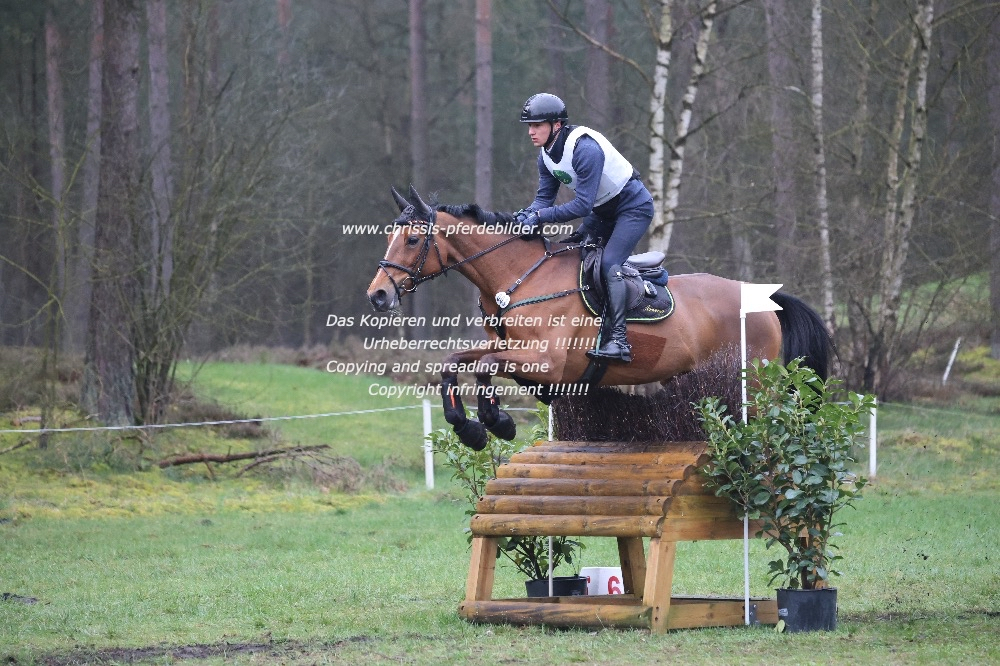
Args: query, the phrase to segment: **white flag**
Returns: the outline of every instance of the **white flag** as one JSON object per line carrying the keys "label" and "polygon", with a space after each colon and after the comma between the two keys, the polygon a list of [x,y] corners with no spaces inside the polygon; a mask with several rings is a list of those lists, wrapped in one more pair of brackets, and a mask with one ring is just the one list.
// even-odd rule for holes
{"label": "white flag", "polygon": [[757,312],[781,310],[782,308],[769,297],[784,285],[780,284],[759,284],[741,283],[741,316],[751,312]]}
{"label": "white flag", "polygon": [[[783,309],[769,297],[783,285],[779,284],[759,284],[741,283],[741,307],[740,311],[741,325],[741,344],[742,366],[744,371],[741,375],[742,417],[744,423],[747,423],[748,416],[747,393],[747,376],[745,372],[747,365],[746,314],[753,312],[773,311]],[[745,624],[750,625],[749,545],[748,513],[743,518],[744,532],[743,536],[744,550],[744,596]]]}

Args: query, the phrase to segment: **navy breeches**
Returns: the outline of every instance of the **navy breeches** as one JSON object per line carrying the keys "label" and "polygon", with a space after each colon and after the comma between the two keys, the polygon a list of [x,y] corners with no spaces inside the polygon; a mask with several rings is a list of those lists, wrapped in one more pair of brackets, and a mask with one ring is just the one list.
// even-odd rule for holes
{"label": "navy breeches", "polygon": [[613,265],[622,265],[633,252],[651,224],[654,210],[652,201],[650,200],[638,206],[616,213],[615,219],[604,218],[592,213],[587,225],[592,225],[598,237],[608,239],[604,249],[601,270],[606,280]]}

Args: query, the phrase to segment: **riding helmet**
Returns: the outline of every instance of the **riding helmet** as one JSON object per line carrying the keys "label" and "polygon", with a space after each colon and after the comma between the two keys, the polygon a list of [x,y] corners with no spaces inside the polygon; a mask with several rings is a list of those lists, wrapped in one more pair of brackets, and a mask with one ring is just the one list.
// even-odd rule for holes
{"label": "riding helmet", "polygon": [[567,110],[563,101],[558,97],[549,93],[540,93],[532,96],[525,101],[521,112],[520,123],[545,122],[555,122],[559,121],[564,123],[569,120]]}

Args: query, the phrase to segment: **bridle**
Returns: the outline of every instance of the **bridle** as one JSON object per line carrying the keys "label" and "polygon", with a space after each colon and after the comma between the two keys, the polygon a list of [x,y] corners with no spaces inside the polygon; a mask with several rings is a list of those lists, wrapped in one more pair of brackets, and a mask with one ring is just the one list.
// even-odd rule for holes
{"label": "bridle", "polygon": [[[424,220],[417,219],[416,208],[410,203],[393,222],[395,227],[414,226],[418,223],[424,223],[426,229],[422,245],[414,262],[409,267],[383,258],[379,263],[379,267],[393,285],[398,299],[404,293],[413,293],[421,283],[448,273],[453,269],[486,255],[519,238],[515,235],[501,241],[464,259],[449,265],[445,264],[434,233],[437,211],[428,207],[423,211],[428,219]],[[423,269],[433,247],[441,267],[438,271],[424,275]],[[407,274],[404,278],[398,282],[387,269],[392,268]]]}
{"label": "bridle", "polygon": [[[409,201],[392,188],[392,194],[402,213],[392,222],[394,227],[413,226],[419,223],[426,225],[423,242],[415,261],[408,267],[385,258],[379,261],[379,268],[393,285],[397,300],[405,293],[415,292],[421,283],[446,274],[451,270],[488,254],[522,237],[513,235],[453,264],[446,265],[435,237],[436,209],[423,201],[411,185]],[[519,286],[548,259],[558,254],[588,246],[586,242],[579,245],[570,245],[553,251],[550,240],[542,236],[545,251],[539,259],[507,289],[496,294],[495,299],[500,309],[498,315],[510,309],[576,293],[587,288],[583,286],[554,293],[530,298],[512,303],[510,297]],[[433,273],[423,274],[424,268],[433,246],[441,268]],[[397,282],[388,269],[390,268],[400,271],[407,276]]]}

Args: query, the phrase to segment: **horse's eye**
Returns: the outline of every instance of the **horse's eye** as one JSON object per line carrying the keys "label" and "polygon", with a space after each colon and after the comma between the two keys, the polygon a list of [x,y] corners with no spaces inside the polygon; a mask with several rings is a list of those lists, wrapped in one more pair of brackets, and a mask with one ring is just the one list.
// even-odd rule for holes
{"label": "horse's eye", "polygon": [[407,238],[406,244],[409,246],[414,246],[418,244],[420,239],[418,235],[412,235]]}

